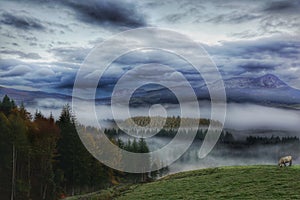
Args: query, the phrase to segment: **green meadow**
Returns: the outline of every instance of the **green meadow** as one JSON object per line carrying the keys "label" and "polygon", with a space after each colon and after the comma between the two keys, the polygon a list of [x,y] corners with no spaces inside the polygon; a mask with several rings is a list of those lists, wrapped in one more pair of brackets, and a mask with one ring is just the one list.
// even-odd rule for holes
{"label": "green meadow", "polygon": [[204,169],[179,173],[167,176],[159,180],[148,183],[132,185],[120,185],[109,189],[86,195],[69,198],[67,200],[103,200],[107,199],[128,200],[155,200],[164,199],[162,200],[187,199],[189,200],[194,199],[300,199],[300,166],[285,167],[281,168],[274,166],[263,165],[259,166],[243,166],[223,167]]}

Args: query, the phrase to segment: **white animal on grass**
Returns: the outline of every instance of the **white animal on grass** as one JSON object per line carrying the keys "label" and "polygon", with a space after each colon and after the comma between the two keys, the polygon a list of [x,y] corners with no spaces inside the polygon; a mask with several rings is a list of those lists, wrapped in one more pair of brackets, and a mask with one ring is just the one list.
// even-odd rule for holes
{"label": "white animal on grass", "polygon": [[286,157],[281,157],[279,160],[278,164],[281,168],[283,165],[286,166],[286,163],[289,163],[289,166],[292,166],[292,156],[284,156]]}

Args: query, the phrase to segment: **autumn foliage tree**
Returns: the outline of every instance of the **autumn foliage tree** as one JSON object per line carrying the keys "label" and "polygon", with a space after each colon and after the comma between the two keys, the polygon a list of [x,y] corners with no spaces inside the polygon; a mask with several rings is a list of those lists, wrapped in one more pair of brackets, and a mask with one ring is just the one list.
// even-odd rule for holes
{"label": "autumn foliage tree", "polygon": [[[39,110],[32,116],[26,109],[24,105],[17,106],[8,96],[4,96],[0,104],[0,199],[23,200],[56,200],[63,196],[67,196],[95,191],[110,186],[126,179],[124,174],[115,170],[105,166],[93,157],[87,150],[80,139],[76,128],[81,127],[87,129],[83,125],[78,125],[69,105],[64,106],[59,118],[56,122],[52,115],[46,117]],[[135,141],[131,147],[135,151],[147,152],[148,151],[145,141]],[[115,162],[120,162],[121,157],[115,157]],[[110,138],[116,145],[120,142]],[[90,136],[91,143],[96,142]],[[138,175],[131,175],[134,177],[141,177]]]}

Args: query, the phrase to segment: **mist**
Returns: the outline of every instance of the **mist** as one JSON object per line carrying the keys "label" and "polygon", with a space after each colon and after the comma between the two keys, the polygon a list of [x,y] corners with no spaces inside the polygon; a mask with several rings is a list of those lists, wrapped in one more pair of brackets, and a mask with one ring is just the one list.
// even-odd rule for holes
{"label": "mist", "polygon": [[228,146],[223,145],[214,148],[212,152],[206,157],[204,159],[200,159],[196,156],[199,149],[201,145],[201,141],[196,141],[184,155],[179,159],[169,166],[170,173],[176,173],[176,172],[192,170],[211,167],[230,166],[256,165],[272,165],[276,166],[280,157],[288,155],[292,155],[294,160],[293,159],[293,164],[299,164],[300,162],[298,151],[292,144],[287,144],[283,149],[281,145],[258,145],[250,146],[246,148],[232,148]]}
{"label": "mist", "polygon": [[[300,114],[298,110],[294,109],[289,109],[270,107],[252,104],[227,103],[227,109],[226,118],[224,126],[225,130],[230,130],[235,138],[244,140],[249,135],[255,136],[257,135],[271,137],[272,135],[281,137],[288,136],[295,136],[299,137],[300,119]],[[271,165],[277,165],[278,160],[281,156],[290,155],[294,156],[294,163],[300,164],[299,154],[292,145],[288,144],[283,147],[280,145],[255,145],[244,148],[234,148],[224,145],[218,145],[203,159],[198,158],[198,152],[203,142],[199,140],[195,140],[188,150],[177,160],[169,166],[169,173],[173,173],[203,168],[223,166],[250,165],[266,164]],[[73,108],[78,122],[85,125],[89,125],[100,128],[91,119],[96,116],[99,123],[103,128],[110,128],[109,124],[105,124],[105,120],[114,118],[109,105],[95,105],[96,111],[89,110],[86,105],[87,102],[82,102],[79,108]],[[62,108],[67,102],[50,99],[42,99],[41,102],[37,101],[35,105],[30,105],[26,106],[32,114],[38,109],[47,117],[51,112],[57,120]],[[167,138],[155,136],[145,139],[151,152],[159,149],[168,144],[172,138]],[[165,114],[161,112],[161,107],[156,111],[156,107],[151,109],[151,115],[159,115],[176,116],[180,115],[179,105],[169,104],[163,105],[166,110]],[[201,118],[210,118],[210,103],[206,101],[199,102]],[[130,112],[131,116],[149,116],[149,106],[141,108],[137,107],[130,108]],[[125,119],[127,109],[120,106],[118,110],[117,120]],[[175,149],[167,155],[161,155],[170,159],[175,156],[181,145],[177,145]],[[189,103],[185,103],[184,108],[189,110],[193,118],[193,107],[189,107]],[[123,141],[128,141],[129,135],[120,136]]]}
{"label": "mist", "polygon": [[[270,144],[262,145],[264,144],[250,145],[242,145],[234,144],[236,145],[218,143],[214,148],[205,158],[201,159],[197,156],[200,148],[202,144],[202,140],[195,140],[186,152],[177,160],[167,167],[169,168],[168,174],[177,173],[177,172],[193,170],[212,167],[232,166],[255,165],[272,165],[277,166],[280,157],[288,155],[292,155],[293,159],[293,164],[300,164],[299,143],[275,144]],[[147,142],[150,152],[158,150],[169,143],[173,138],[157,137],[153,137],[151,138],[146,138],[145,141]],[[173,160],[177,155],[178,151],[180,151],[181,146],[175,146],[172,152],[168,152],[167,159],[165,153],[162,153],[161,156],[162,160]],[[117,137],[124,141],[125,141],[134,139],[132,136],[122,135]]]}
{"label": "mist", "polygon": [[[243,131],[246,130],[269,130],[292,131],[298,131],[300,128],[300,111],[295,109],[280,108],[244,103],[228,103],[224,128]],[[78,107],[73,107],[73,111],[77,118],[79,123],[86,125],[97,126],[92,119],[96,116],[101,126],[106,126],[103,122],[108,119],[112,119],[119,120],[126,119],[127,113],[127,108],[123,106],[117,106],[117,115],[113,116],[110,105],[95,105],[95,112],[88,107],[87,104],[93,102],[87,102],[83,101]],[[176,104],[162,104],[166,112],[162,112],[162,106],[151,106],[137,107],[130,107],[130,116],[149,116],[149,110],[152,116],[180,116],[180,107]],[[56,119],[59,117],[62,107],[66,104],[71,102],[50,99],[43,99],[36,101],[35,105],[26,105],[29,111],[34,112],[38,109],[42,111],[45,115],[53,114]],[[200,113],[200,118],[210,118],[210,102],[206,101],[199,101]],[[194,111],[196,109],[188,103],[183,103],[184,109],[187,109],[191,116],[186,116],[197,118]],[[220,117],[213,120],[221,120],[221,114]],[[218,104],[216,109],[218,110]]]}

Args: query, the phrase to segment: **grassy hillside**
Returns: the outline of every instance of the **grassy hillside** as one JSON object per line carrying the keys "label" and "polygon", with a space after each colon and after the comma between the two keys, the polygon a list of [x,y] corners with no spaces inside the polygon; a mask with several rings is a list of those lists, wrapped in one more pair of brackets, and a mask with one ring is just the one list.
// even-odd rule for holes
{"label": "grassy hillside", "polygon": [[113,189],[102,191],[101,192],[79,198],[71,198],[74,199],[114,199],[121,200],[144,199],[150,200],[167,199],[300,199],[300,166],[295,166],[283,168],[279,168],[276,166],[242,166],[240,167],[229,167],[205,169],[201,170],[180,173],[168,176],[155,182],[144,184],[129,186],[117,187]]}

